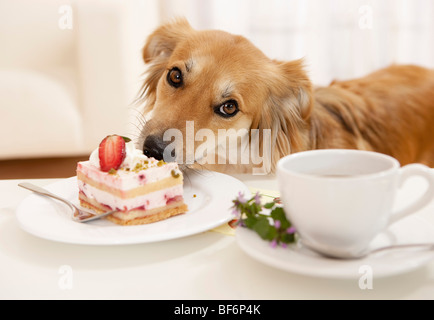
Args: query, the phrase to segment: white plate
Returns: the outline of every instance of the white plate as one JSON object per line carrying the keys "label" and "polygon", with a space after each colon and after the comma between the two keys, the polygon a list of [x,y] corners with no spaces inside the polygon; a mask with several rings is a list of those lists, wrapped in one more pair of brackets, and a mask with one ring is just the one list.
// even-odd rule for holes
{"label": "white plate", "polygon": [[[203,232],[216,227],[233,219],[230,208],[233,204],[232,200],[237,196],[239,191],[250,194],[249,190],[245,184],[230,176],[214,172],[203,171],[190,173],[184,177],[184,199],[189,208],[188,212],[165,220],[150,224],[134,226],[120,226],[104,219],[83,223],[74,222],[70,218],[70,210],[62,203],[56,200],[35,194],[31,194],[22,201],[17,209],[16,216],[19,224],[22,229],[36,236],[50,240],[68,243],[92,245],[115,245],[132,244],[161,241],[183,237]],[[56,182],[46,187],[49,191],[67,199],[78,206],[78,190],[76,176]]]}
{"label": "white plate", "polygon": [[[305,248],[300,247],[294,244],[284,248],[280,247],[272,248],[269,242],[262,240],[255,232],[239,226],[236,230],[236,240],[241,249],[253,258],[267,265],[286,271],[310,276],[330,278],[353,279],[359,279],[368,272],[372,272],[373,278],[377,278],[395,275],[414,270],[427,264],[434,258],[434,252],[430,251],[410,250],[391,251],[357,260],[340,260],[325,258]],[[434,243],[434,226],[424,218],[415,214],[391,226],[388,231],[376,237],[371,244],[371,248],[394,244],[430,242]]]}

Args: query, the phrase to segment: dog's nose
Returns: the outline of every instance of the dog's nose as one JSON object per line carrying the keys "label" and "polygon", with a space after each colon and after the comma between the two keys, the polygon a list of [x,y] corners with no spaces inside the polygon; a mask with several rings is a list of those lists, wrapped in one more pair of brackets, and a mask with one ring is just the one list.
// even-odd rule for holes
{"label": "dog's nose", "polygon": [[143,147],[143,153],[148,157],[152,157],[158,160],[163,160],[164,152],[166,145],[160,138],[154,135],[150,135],[145,139]]}

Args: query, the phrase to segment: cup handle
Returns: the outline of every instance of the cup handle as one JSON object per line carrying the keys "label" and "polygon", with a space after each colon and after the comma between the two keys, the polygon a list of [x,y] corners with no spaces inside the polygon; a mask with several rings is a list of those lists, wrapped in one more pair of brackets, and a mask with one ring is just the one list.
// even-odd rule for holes
{"label": "cup handle", "polygon": [[428,183],[428,187],[424,194],[422,195],[416,200],[414,202],[392,214],[389,221],[389,225],[394,223],[411,214],[424,207],[432,201],[434,193],[434,174],[429,167],[421,164],[411,164],[405,166],[400,169],[401,171],[399,186],[402,187],[407,179],[413,176],[420,176],[426,179]]}

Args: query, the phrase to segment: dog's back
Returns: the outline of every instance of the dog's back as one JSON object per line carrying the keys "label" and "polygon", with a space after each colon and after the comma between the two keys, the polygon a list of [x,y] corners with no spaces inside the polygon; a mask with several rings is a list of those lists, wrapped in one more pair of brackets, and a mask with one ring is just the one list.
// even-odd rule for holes
{"label": "dog's back", "polygon": [[414,162],[420,162],[434,167],[434,70],[409,65],[401,66],[396,65],[380,70],[360,79],[345,81],[335,81],[328,87],[315,89],[315,107],[311,118],[312,130],[312,135],[315,135],[313,148],[340,148],[345,147],[372,150],[392,155],[400,161],[402,165]]}

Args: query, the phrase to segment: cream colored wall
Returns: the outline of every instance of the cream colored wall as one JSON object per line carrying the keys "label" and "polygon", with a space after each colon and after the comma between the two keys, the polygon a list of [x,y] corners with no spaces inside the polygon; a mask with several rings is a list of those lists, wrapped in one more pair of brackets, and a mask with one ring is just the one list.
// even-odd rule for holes
{"label": "cream colored wall", "polygon": [[0,0],[0,136],[9,138],[0,140],[0,159],[89,154],[107,134],[117,133],[127,135],[136,135],[133,122],[137,114],[132,111],[134,98],[140,87],[144,66],[141,60],[141,48],[146,37],[160,22],[158,0],[130,0],[126,1],[112,0],[78,0],[74,1],[60,0]]}

